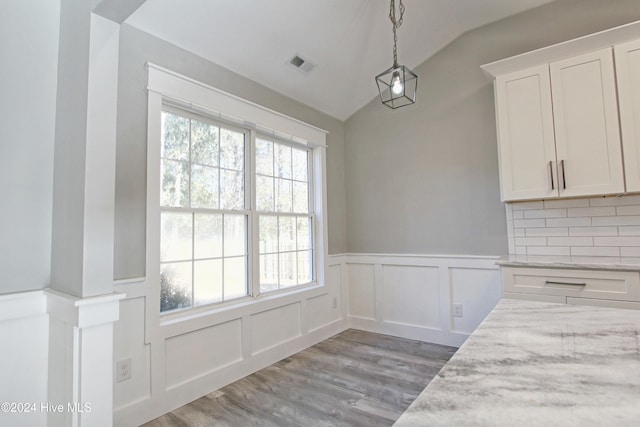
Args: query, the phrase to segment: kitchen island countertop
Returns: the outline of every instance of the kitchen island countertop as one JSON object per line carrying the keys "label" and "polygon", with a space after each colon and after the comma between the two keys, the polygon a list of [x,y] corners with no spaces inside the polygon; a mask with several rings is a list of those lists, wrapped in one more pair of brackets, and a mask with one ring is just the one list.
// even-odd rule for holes
{"label": "kitchen island countertop", "polygon": [[503,299],[393,426],[438,426],[640,426],[640,311]]}

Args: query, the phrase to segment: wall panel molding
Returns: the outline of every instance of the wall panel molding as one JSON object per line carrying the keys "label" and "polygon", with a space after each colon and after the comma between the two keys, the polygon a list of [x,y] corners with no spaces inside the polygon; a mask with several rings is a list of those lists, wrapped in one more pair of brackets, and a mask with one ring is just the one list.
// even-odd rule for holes
{"label": "wall panel molding", "polygon": [[[143,278],[117,282],[116,289],[128,295],[121,305],[121,324],[116,324],[115,360],[130,358],[139,364],[132,367],[132,380],[116,384],[114,421],[117,426],[135,426],[148,421],[345,330],[352,328],[430,342],[458,346],[463,343],[476,323],[492,309],[501,290],[500,273],[494,257],[407,254],[338,254],[327,256],[326,286],[267,298],[263,301],[224,307],[210,307],[186,317],[163,316],[157,324],[145,322],[149,317],[147,311],[157,309],[150,302],[149,286]],[[219,344],[199,342],[201,337],[218,335],[217,330],[226,324],[240,325],[233,332],[234,352],[224,359],[216,360],[214,356],[206,357]],[[463,303],[463,318],[452,318],[452,303]]]}
{"label": "wall panel molding", "polygon": [[[347,290],[348,326],[353,328],[453,346],[460,346],[500,299],[502,286],[498,267],[495,263],[498,257],[480,256],[401,254],[357,254],[351,253],[339,258],[347,272],[345,286]],[[453,317],[453,304],[463,304],[463,317]],[[368,275],[361,272],[373,272]]]}

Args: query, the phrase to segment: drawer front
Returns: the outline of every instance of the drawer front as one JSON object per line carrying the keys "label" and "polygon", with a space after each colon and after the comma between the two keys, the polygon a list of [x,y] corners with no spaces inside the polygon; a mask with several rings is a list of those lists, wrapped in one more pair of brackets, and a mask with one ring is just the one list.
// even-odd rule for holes
{"label": "drawer front", "polygon": [[523,293],[528,294],[600,299],[627,301],[640,301],[640,273],[634,272],[559,269],[511,268],[506,267],[502,269],[504,288],[505,293]]}

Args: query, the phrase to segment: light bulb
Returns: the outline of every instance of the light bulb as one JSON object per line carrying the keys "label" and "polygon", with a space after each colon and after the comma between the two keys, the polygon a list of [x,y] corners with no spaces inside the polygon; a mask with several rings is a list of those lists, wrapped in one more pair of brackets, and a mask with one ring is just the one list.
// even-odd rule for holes
{"label": "light bulb", "polygon": [[396,95],[398,95],[402,93],[404,88],[402,82],[401,83],[399,72],[395,71],[397,72],[394,72],[392,77],[391,86],[392,92]]}

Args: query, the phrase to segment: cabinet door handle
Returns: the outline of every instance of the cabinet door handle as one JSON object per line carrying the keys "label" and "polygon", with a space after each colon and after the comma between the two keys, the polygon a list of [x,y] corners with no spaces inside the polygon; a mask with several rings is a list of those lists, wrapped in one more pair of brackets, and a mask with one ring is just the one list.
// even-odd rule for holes
{"label": "cabinet door handle", "polygon": [[552,281],[546,280],[545,283],[547,285],[567,285],[583,287],[586,286],[586,283],[578,283],[568,282]]}
{"label": "cabinet door handle", "polygon": [[549,164],[550,179],[551,185],[551,189],[553,190],[555,189],[553,173],[553,163],[550,159],[548,166]]}
{"label": "cabinet door handle", "polygon": [[566,180],[565,171],[564,160],[561,160],[560,164],[561,168],[561,173],[563,185],[563,189],[566,189]]}

